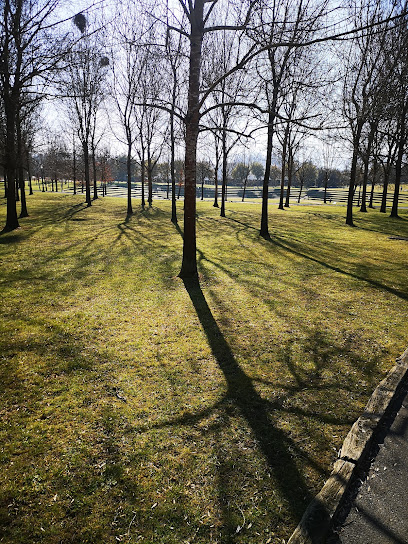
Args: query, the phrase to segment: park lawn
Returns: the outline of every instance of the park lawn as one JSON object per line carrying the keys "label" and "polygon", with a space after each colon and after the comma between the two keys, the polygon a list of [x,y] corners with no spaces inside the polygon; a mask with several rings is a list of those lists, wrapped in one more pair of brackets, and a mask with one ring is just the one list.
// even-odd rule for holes
{"label": "park lawn", "polygon": [[[309,501],[324,483],[350,426],[361,413],[371,393],[407,346],[408,284],[408,240],[390,239],[394,236],[408,237],[408,212],[402,211],[398,221],[371,209],[368,214],[355,213],[356,228],[345,227],[343,206],[295,206],[284,211],[270,207],[271,242],[259,237],[260,204],[228,204],[226,219],[207,202],[197,204],[197,223],[200,288],[178,279],[182,247],[181,233],[170,221],[170,203],[161,201],[126,218],[126,199],[101,198],[86,209],[81,196],[37,193],[28,199],[30,217],[22,220],[20,229],[0,236],[1,325],[0,531],[0,542],[85,543],[278,543],[288,539]],[[5,203],[1,202],[0,215],[4,223]]]}

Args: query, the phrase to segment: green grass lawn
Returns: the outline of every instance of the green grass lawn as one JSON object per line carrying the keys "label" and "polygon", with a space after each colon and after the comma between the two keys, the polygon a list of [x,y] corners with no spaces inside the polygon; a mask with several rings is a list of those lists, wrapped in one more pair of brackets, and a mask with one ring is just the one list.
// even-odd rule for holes
{"label": "green grass lawn", "polygon": [[[229,204],[225,220],[209,202],[198,203],[198,254],[201,287],[184,284],[177,276],[181,264],[182,236],[170,221],[170,203],[156,202],[153,208],[126,218],[125,199],[102,198],[86,209],[82,197],[37,193],[28,200],[30,217],[21,221],[21,229],[0,236],[1,281],[0,534],[1,543],[203,543],[279,543],[290,536],[308,503],[327,478],[345,436],[376,386],[407,346],[408,284],[408,241],[389,239],[395,235],[408,236],[408,213],[395,221],[377,211],[355,214],[357,229],[344,226],[345,209],[337,206],[294,207],[284,211],[270,208],[271,242],[259,238],[260,204]],[[2,201],[0,211],[3,224],[6,204]]]}

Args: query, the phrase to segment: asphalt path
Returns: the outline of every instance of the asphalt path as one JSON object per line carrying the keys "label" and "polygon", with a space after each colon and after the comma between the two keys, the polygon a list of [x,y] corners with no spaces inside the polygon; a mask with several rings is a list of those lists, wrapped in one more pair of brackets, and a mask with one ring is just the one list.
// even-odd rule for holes
{"label": "asphalt path", "polygon": [[367,477],[362,484],[347,516],[338,534],[337,544],[408,544],[408,393],[407,393],[397,414],[368,472]]}

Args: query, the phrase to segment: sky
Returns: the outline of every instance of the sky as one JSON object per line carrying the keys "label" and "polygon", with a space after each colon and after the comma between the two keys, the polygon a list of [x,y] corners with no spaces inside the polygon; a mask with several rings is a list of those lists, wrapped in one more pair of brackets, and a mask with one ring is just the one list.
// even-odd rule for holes
{"label": "sky", "polygon": [[[74,3],[66,1],[62,2],[59,10],[55,14],[55,19],[67,20],[66,25],[70,24],[69,20],[77,13],[83,11],[98,15],[103,10],[112,12],[117,3],[107,0],[92,2],[83,0]],[[53,100],[44,110],[44,118],[50,130],[44,130],[45,134],[39,134],[38,143],[44,143],[49,135],[53,133],[63,133],[71,142],[71,135],[68,136],[67,131],[68,122],[65,116],[64,109],[60,102]],[[249,140],[245,146],[237,147],[232,157],[236,156],[238,161],[244,155],[255,161],[264,162],[266,153],[266,142],[265,131],[260,130],[257,134],[256,140]],[[323,145],[319,136],[312,136],[306,139],[298,155],[298,160],[311,160],[320,167],[323,163]],[[344,144],[338,145],[334,154],[333,166],[342,169],[348,166],[350,153]],[[108,127],[104,145],[109,148],[112,154],[118,154],[125,151],[124,146],[120,144]],[[328,21],[330,25],[341,25],[342,15],[336,3],[332,3],[334,8],[330,15],[332,21]],[[204,159],[212,152],[208,150],[208,146],[202,145],[202,150],[200,158]],[[183,156],[183,150],[179,149],[179,157]],[[171,0],[173,4],[178,5],[177,0]],[[278,152],[275,163],[279,164]],[[328,49],[327,54],[331,54]]]}

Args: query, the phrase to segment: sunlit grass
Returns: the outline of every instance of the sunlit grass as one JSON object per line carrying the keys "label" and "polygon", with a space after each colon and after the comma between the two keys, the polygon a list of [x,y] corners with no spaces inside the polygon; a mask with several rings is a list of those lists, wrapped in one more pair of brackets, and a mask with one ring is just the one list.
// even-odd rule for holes
{"label": "sunlit grass", "polygon": [[344,208],[334,206],[296,207],[283,211],[270,207],[271,242],[258,238],[260,205],[229,204],[225,220],[209,203],[198,203],[198,253],[201,287],[186,285],[178,278],[182,245],[181,235],[171,223],[169,202],[157,202],[153,208],[127,218],[124,199],[99,199],[87,210],[80,197],[39,193],[29,199],[30,217],[21,221],[22,229],[0,236],[2,312],[1,344],[0,519],[3,543],[59,542],[238,543],[280,542],[291,534],[310,498],[319,490],[353,421],[357,418],[374,388],[406,346],[408,241],[389,239],[395,235],[408,236],[407,212],[397,221],[375,211],[355,214],[356,229],[344,226]]}

